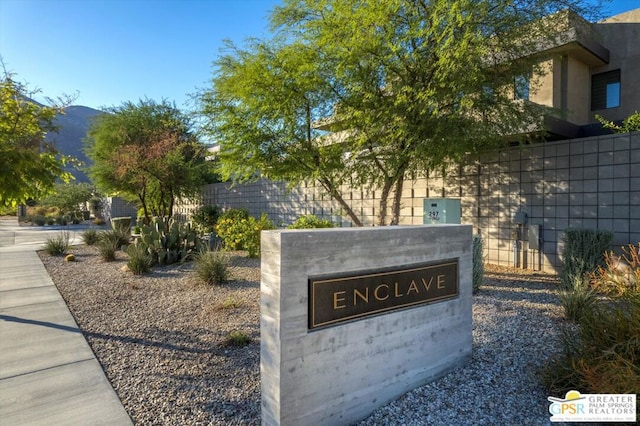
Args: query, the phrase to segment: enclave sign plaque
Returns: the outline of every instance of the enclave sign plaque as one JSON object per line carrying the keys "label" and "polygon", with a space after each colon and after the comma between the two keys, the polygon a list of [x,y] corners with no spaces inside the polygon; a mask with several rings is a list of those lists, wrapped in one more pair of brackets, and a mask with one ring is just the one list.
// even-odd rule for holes
{"label": "enclave sign plaque", "polygon": [[458,283],[458,259],[433,264],[413,265],[397,269],[337,275],[310,277],[308,281],[309,289],[309,329],[315,329],[365,317],[400,308],[416,306],[455,297],[459,294]]}

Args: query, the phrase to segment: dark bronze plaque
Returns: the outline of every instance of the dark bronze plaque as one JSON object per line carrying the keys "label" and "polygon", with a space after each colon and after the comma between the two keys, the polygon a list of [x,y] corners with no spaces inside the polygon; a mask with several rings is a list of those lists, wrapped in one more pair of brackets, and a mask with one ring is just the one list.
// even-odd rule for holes
{"label": "dark bronze plaque", "polygon": [[347,276],[341,275],[309,277],[309,330],[342,322],[361,318],[400,308],[419,305],[458,296],[458,261],[454,260],[437,264],[417,265],[399,269],[380,271],[369,271]]}

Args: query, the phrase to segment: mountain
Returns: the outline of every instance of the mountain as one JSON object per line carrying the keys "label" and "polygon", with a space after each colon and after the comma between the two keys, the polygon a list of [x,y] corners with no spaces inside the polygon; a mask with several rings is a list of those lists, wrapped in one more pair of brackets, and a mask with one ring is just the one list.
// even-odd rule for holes
{"label": "mountain", "polygon": [[76,179],[75,182],[90,182],[88,176],[82,169],[91,163],[83,151],[83,143],[94,117],[104,113],[105,112],[83,106],[70,106],[65,108],[65,114],[58,115],[54,121],[54,125],[60,130],[56,133],[48,133],[46,138],[48,142],[52,143],[61,154],[68,155],[76,158],[84,164],[79,170],[72,167],[65,168],[72,173]]}

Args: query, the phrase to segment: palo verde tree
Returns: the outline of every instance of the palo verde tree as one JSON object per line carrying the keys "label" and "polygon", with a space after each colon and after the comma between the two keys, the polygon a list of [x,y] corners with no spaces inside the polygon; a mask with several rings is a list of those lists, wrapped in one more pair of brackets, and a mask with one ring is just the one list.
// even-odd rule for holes
{"label": "palo verde tree", "polygon": [[322,58],[317,52],[300,43],[280,44],[277,40],[269,44],[251,39],[246,51],[227,43],[228,54],[221,56],[216,63],[217,70],[213,82],[213,89],[203,92],[200,98],[203,115],[209,119],[204,121],[203,131],[222,145],[216,161],[222,178],[243,181],[264,177],[275,180],[283,180],[292,185],[311,179],[317,181],[341,206],[354,223],[360,225],[360,219],[352,210],[340,192],[340,186],[350,176],[342,167],[343,146],[326,141],[327,133],[318,128],[319,121],[329,116],[335,103],[335,97],[320,68],[315,66]]}
{"label": "palo verde tree", "polygon": [[[338,200],[355,224],[360,224],[338,190],[345,183],[381,191],[378,224],[398,223],[403,182],[428,171],[454,164],[474,153],[502,146],[533,128],[543,129],[544,110],[538,105],[517,99],[516,83],[527,79],[530,91],[535,91],[535,82],[528,77],[544,75],[544,58],[536,54],[557,42],[557,33],[567,25],[568,9],[590,17],[583,0],[543,0],[515,2],[511,0],[381,0],[369,3],[356,0],[287,0],[271,14],[271,21],[275,35],[274,40],[250,43],[245,49],[233,48],[217,60],[212,89],[202,94],[203,112],[211,118],[209,128],[221,145],[220,161],[227,177],[262,175],[295,183],[309,178],[319,181]],[[390,200],[392,217],[387,217]]]}
{"label": "palo verde tree", "polygon": [[54,146],[44,140],[47,133],[56,131],[53,121],[57,114],[63,113],[63,105],[45,106],[30,99],[37,93],[29,90],[27,86],[16,81],[5,71],[0,84],[0,206],[14,206],[25,203],[29,200],[42,198],[53,191],[55,183],[59,180],[67,182],[74,177],[64,170],[64,166],[71,159],[58,153]]}
{"label": "palo verde tree", "polygon": [[618,125],[611,121],[605,119],[596,113],[595,117],[603,126],[603,128],[608,129],[616,133],[624,133],[635,132],[640,131],[640,112],[634,110],[634,113],[624,119],[620,125]]}
{"label": "palo verde tree", "polygon": [[178,199],[197,196],[209,173],[210,164],[206,160],[206,149],[194,135],[189,118],[168,101],[141,100],[136,104],[127,101],[120,106],[108,109],[106,114],[97,117],[89,131],[85,147],[87,155],[94,163],[89,169],[89,174],[99,190],[105,193],[122,195],[125,199],[138,202],[147,220],[152,216],[172,217],[174,204]]}

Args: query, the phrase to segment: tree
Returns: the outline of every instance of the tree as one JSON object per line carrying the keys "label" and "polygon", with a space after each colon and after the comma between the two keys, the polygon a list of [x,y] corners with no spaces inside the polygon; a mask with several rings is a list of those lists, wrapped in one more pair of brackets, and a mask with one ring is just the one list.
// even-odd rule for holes
{"label": "tree", "polygon": [[611,130],[615,133],[627,133],[631,132],[640,131],[640,112],[636,111],[628,117],[623,120],[621,125],[617,125],[613,122],[605,119],[596,113],[595,117],[601,124],[602,124],[604,128]]}
{"label": "tree", "polygon": [[63,113],[63,105],[44,106],[30,99],[37,92],[30,92],[27,86],[15,81],[6,71],[0,83],[0,206],[14,206],[25,203],[31,199],[38,199],[51,193],[57,180],[68,182],[73,176],[64,170],[65,164],[72,159],[58,153],[54,146],[45,141],[45,134],[56,130],[52,122],[57,114]]}
{"label": "tree", "polygon": [[315,51],[299,44],[279,45],[253,40],[249,50],[242,50],[227,44],[232,53],[221,57],[217,62],[218,70],[213,81],[214,89],[201,94],[202,113],[211,119],[204,126],[204,131],[220,142],[222,148],[217,159],[222,178],[240,181],[255,179],[261,176],[276,180],[284,180],[292,186],[307,179],[315,179],[343,208],[354,223],[361,225],[360,220],[340,194],[340,186],[348,177],[347,171],[341,169],[343,149],[340,145],[323,142],[326,132],[318,129],[316,124],[331,113],[335,99],[318,68],[310,65],[322,60]]}
{"label": "tree", "polygon": [[94,189],[89,183],[76,183],[62,184],[56,184],[52,194],[44,199],[40,200],[40,204],[47,206],[54,206],[59,208],[62,213],[71,213],[79,209],[79,206],[88,202],[94,195]]}
{"label": "tree", "polygon": [[144,211],[145,217],[148,221],[151,215],[171,218],[176,200],[181,198],[197,196],[210,173],[210,165],[206,160],[206,148],[198,142],[192,130],[189,118],[170,103],[164,100],[160,103],[150,100],[142,100],[137,104],[126,102],[121,106],[108,109],[109,114],[100,115],[89,130],[85,148],[87,155],[93,162],[88,173],[100,191],[107,193],[118,194],[131,201],[137,201]]}
{"label": "tree", "polygon": [[[221,145],[220,161],[227,177],[249,177],[258,173],[296,183],[305,179],[316,179],[342,205],[346,204],[338,190],[344,182],[381,190],[378,224],[398,223],[403,182],[421,173],[460,162],[464,157],[514,141],[529,128],[542,128],[544,110],[537,104],[514,100],[514,82],[526,75],[542,75],[545,71],[537,52],[554,40],[567,12],[549,16],[567,6],[586,14],[579,0],[547,0],[516,2],[507,0],[381,0],[372,2],[353,0],[288,0],[270,16],[276,36],[270,41],[250,43],[245,50],[234,48],[217,60],[212,89],[202,94],[203,112],[211,118],[209,129]],[[390,221],[386,216],[391,193],[393,197]],[[353,212],[345,206],[345,211],[353,220]]]}

